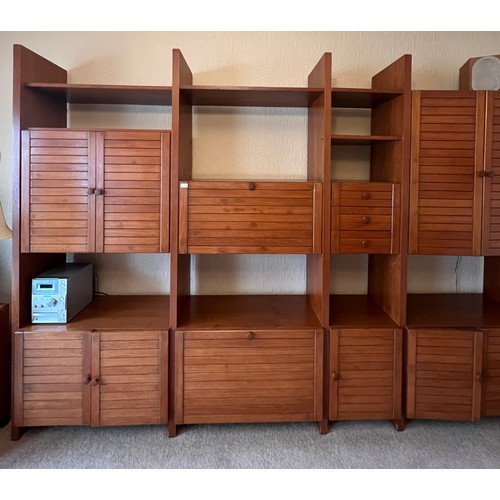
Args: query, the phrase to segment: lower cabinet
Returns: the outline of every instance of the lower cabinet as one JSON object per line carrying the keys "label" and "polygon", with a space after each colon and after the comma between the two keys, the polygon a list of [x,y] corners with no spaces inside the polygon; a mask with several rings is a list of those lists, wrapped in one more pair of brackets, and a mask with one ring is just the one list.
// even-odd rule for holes
{"label": "lower cabinet", "polygon": [[146,331],[84,331],[80,332],[38,331],[34,332],[16,332],[14,339],[15,370],[14,375],[14,424],[20,427],[66,425],[131,425],[167,423],[167,350],[168,332]]}
{"label": "lower cabinet", "polygon": [[381,419],[398,420],[402,419],[402,357],[403,353],[401,329],[330,329],[330,391],[329,420]]}
{"label": "lower cabinet", "polygon": [[484,365],[483,370],[484,375],[483,386],[482,416],[489,417],[500,416],[500,331],[499,329],[485,331]]}
{"label": "lower cabinet", "polygon": [[175,338],[175,424],[202,423],[302,421],[318,421],[322,420],[323,374],[323,330],[234,330],[230,331],[176,331]]}
{"label": "lower cabinet", "polygon": [[484,335],[482,331],[455,329],[409,329],[407,351],[407,393],[406,416],[411,418],[479,421],[481,414],[481,398],[483,374],[483,349]]}

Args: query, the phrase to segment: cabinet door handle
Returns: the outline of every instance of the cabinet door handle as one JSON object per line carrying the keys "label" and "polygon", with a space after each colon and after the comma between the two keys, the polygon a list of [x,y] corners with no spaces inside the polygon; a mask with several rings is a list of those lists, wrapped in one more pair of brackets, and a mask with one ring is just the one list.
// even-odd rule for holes
{"label": "cabinet door handle", "polygon": [[480,383],[483,382],[483,375],[481,374],[476,374],[475,376],[475,380]]}
{"label": "cabinet door handle", "polygon": [[363,192],[361,196],[362,196],[362,199],[366,200],[370,199],[371,195],[369,192]]}
{"label": "cabinet door handle", "polygon": [[91,380],[90,385],[92,386],[96,386],[99,382],[99,378],[95,378]]}
{"label": "cabinet door handle", "polygon": [[370,240],[363,240],[362,243],[362,247],[365,248],[369,247],[370,243]]}
{"label": "cabinet door handle", "polygon": [[488,178],[493,178],[495,175],[493,171],[479,171],[478,173],[477,171],[477,176],[481,178],[490,177]]}
{"label": "cabinet door handle", "polygon": [[334,381],[338,381],[340,377],[338,373],[337,372],[333,372],[332,377],[332,378]]}
{"label": "cabinet door handle", "polygon": [[255,338],[255,334],[254,332],[250,332],[248,333],[246,338],[249,340],[253,340]]}
{"label": "cabinet door handle", "polygon": [[83,385],[88,385],[91,380],[91,376],[89,375],[87,375],[83,380],[83,382],[82,380]]}
{"label": "cabinet door handle", "polygon": [[104,189],[96,189],[95,192],[96,195],[103,195],[104,193]]}
{"label": "cabinet door handle", "polygon": [[88,195],[95,194],[96,191],[95,188],[89,188],[88,187],[87,192]]}
{"label": "cabinet door handle", "polygon": [[362,218],[362,222],[366,224],[370,223],[371,219],[369,216],[365,216]]}
{"label": "cabinet door handle", "polygon": [[248,185],[248,189],[252,191],[253,190],[255,190],[256,186],[254,182],[249,182]]}

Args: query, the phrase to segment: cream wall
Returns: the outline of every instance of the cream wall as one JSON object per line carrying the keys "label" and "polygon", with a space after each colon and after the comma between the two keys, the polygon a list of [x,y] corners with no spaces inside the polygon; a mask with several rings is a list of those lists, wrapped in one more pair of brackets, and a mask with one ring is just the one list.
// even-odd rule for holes
{"label": "cream wall", "polygon": [[[494,32],[131,32],[2,32],[0,37],[0,195],[9,223],[11,219],[11,188],[12,44],[17,43],[24,45],[68,70],[70,82],[89,83],[167,85],[171,83],[171,48],[180,48],[193,71],[195,84],[221,85],[306,86],[308,74],[324,52],[333,52],[332,85],[337,86],[368,87],[372,75],[405,53],[413,55],[413,89],[456,89],[458,85],[458,69],[470,57],[500,53],[500,33]],[[194,173],[195,177],[240,178],[304,178],[306,173],[306,111],[299,109],[256,109],[204,108],[199,110],[194,123],[193,146]],[[301,256],[257,256],[211,257],[203,256],[193,259],[193,289],[199,293],[301,293],[305,286],[305,258]],[[107,255],[92,257],[100,276],[100,290],[110,293],[159,293],[168,291],[168,256],[132,256]],[[481,259],[411,257],[410,261],[409,286],[410,291],[480,291]],[[104,126],[170,128],[170,111],[161,108],[101,106],[97,107],[72,106],[70,113],[71,126]],[[366,257],[339,256],[333,261],[332,290],[339,292],[363,292],[366,285]],[[0,301],[10,298],[10,242],[0,242]],[[341,116],[333,122],[334,128],[348,133],[366,129],[367,120],[362,115],[354,120]],[[351,176],[354,168],[360,179],[366,174],[367,156],[362,153],[355,164],[346,160],[335,166],[342,175]]]}

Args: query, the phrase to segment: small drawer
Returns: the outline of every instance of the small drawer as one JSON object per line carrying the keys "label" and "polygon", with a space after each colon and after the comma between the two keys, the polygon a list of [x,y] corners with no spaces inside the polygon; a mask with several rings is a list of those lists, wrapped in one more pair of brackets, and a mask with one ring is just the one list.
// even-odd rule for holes
{"label": "small drawer", "polygon": [[364,214],[342,215],[339,216],[339,231],[386,231],[391,232],[392,220],[392,215],[372,215],[368,210]]}
{"label": "small drawer", "polygon": [[370,238],[352,237],[352,232],[340,232],[338,244],[339,253],[351,253],[374,254],[389,254],[393,253],[392,248],[392,244],[390,236],[387,238]]}
{"label": "small drawer", "polygon": [[394,189],[396,185],[391,183],[333,183],[332,188],[332,206],[347,207],[392,207],[394,204]]}

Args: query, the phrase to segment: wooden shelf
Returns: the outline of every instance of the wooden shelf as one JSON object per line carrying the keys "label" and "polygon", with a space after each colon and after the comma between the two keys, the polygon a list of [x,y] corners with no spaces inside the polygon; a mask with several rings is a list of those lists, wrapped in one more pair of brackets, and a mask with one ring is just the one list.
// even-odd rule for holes
{"label": "wooden shelf", "polygon": [[321,328],[319,321],[307,301],[307,297],[300,295],[243,295],[225,296],[219,295],[217,296],[191,296],[186,307],[180,317],[179,328],[189,330],[197,329],[201,330],[222,329],[314,329]]}
{"label": "wooden shelf", "polygon": [[403,91],[390,91],[354,88],[332,88],[332,107],[343,108],[374,108],[396,97],[403,95]]}
{"label": "wooden shelf", "polygon": [[181,88],[181,93],[187,97],[193,105],[202,106],[230,106],[253,107],[308,107],[323,93],[323,89],[290,87],[226,87],[204,86],[185,86]]}
{"label": "wooden shelf", "polygon": [[26,83],[26,87],[32,89],[64,99],[69,103],[78,104],[117,104],[140,105],[172,106],[172,88],[168,86],[143,86],[119,85],[66,84],[36,83]]}
{"label": "wooden shelf", "polygon": [[91,304],[76,316],[73,320],[66,324],[54,324],[32,325],[21,329],[25,331],[66,331],[112,329],[137,330],[169,330],[169,296],[147,295],[142,296],[134,295],[116,295],[114,296],[96,296]]}
{"label": "wooden shelf", "polygon": [[408,309],[408,315],[407,326],[415,328],[435,327],[452,328],[483,328],[500,326],[500,304],[482,294],[410,294],[407,301]]}
{"label": "wooden shelf", "polygon": [[401,136],[387,136],[365,135],[347,135],[333,134],[331,140],[331,145],[372,145],[381,143],[401,141]]}
{"label": "wooden shelf", "polygon": [[330,326],[348,328],[396,328],[399,326],[367,295],[330,295]]}

